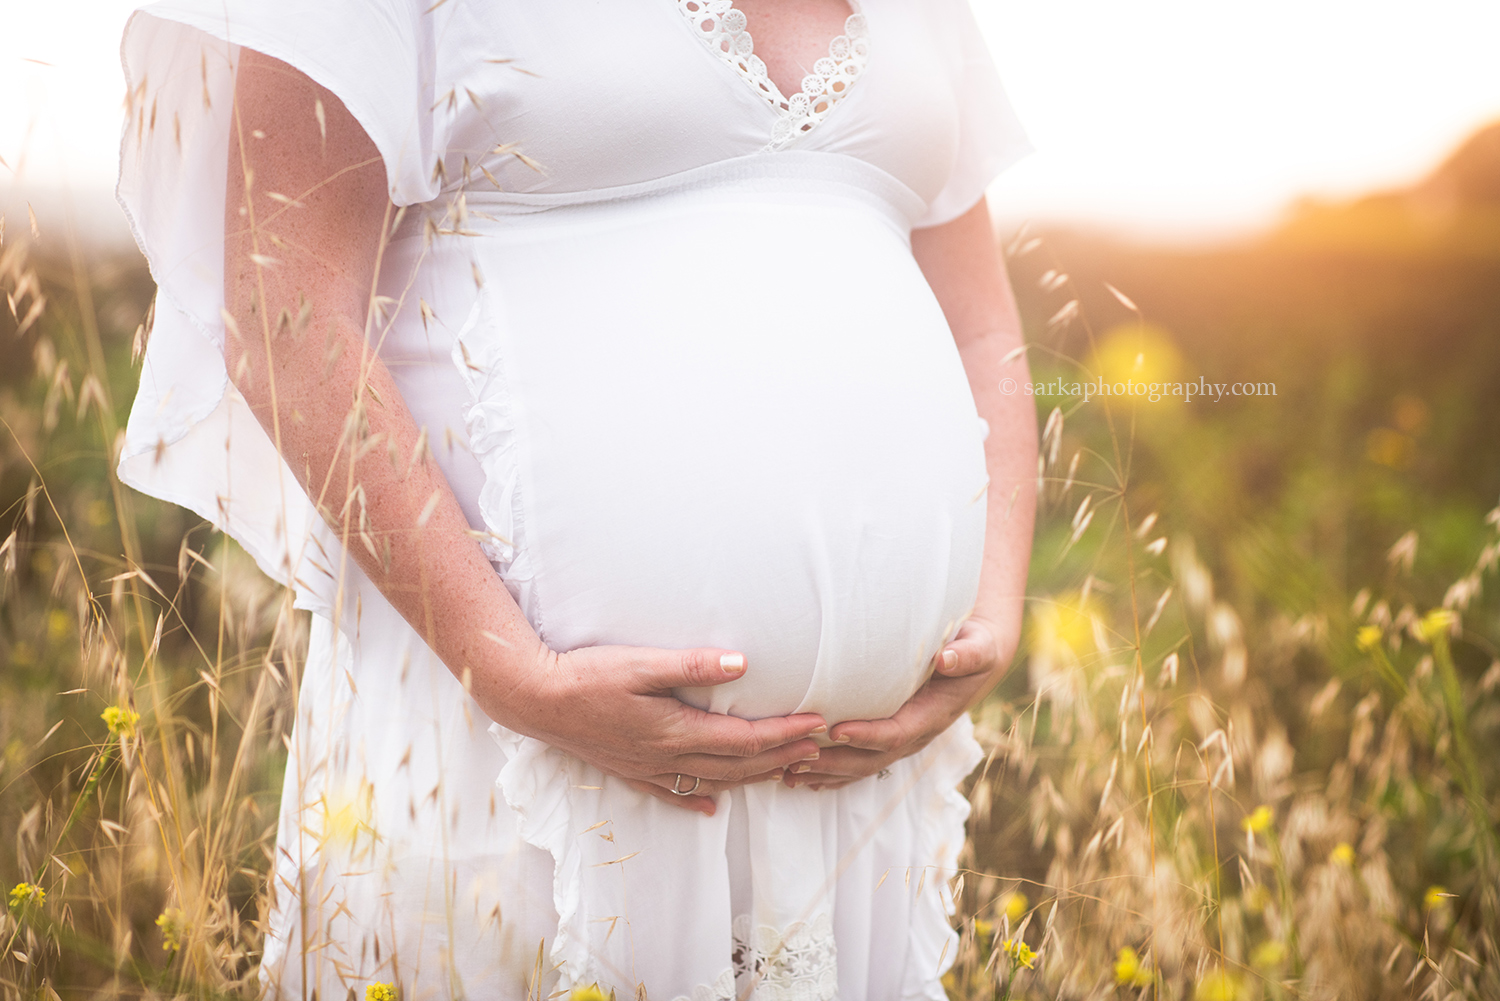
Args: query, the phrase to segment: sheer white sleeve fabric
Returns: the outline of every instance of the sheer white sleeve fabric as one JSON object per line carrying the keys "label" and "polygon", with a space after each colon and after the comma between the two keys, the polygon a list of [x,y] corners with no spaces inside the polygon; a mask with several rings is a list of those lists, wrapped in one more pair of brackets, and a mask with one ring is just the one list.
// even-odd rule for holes
{"label": "sheer white sleeve fabric", "polygon": [[934,16],[940,18],[939,33],[949,41],[954,91],[959,113],[959,141],[952,170],[944,187],[929,204],[926,215],[915,223],[916,227],[937,226],[952,220],[972,208],[995,178],[1034,149],[1006,93],[996,67],[970,6],[970,0],[940,0],[932,5]]}
{"label": "sheer white sleeve fabric", "polygon": [[432,112],[433,55],[430,20],[409,0],[367,0],[303,4],[280,0],[170,0],[136,12],[127,26],[121,50],[129,97],[117,195],[158,286],[156,317],[120,463],[120,478],[132,487],[190,508],[238,540],[272,578],[297,586],[299,605],[329,611],[339,587],[338,546],[229,379],[224,365],[223,274],[225,195],[233,111],[234,73],[242,45],[290,63],[335,94],[367,131],[384,159],[392,199],[400,206],[426,201],[438,192],[432,169],[441,140]]}

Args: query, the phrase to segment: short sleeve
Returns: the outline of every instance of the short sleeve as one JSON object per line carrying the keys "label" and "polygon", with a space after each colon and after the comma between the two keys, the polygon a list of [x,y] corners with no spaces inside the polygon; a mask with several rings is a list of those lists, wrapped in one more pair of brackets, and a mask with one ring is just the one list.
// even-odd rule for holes
{"label": "short sleeve", "polygon": [[995,177],[1034,150],[1007,96],[998,71],[972,11],[969,0],[939,0],[931,5],[932,15],[940,19],[936,32],[947,41],[952,71],[952,89],[957,106],[959,127],[957,152],[946,184],[929,205],[926,215],[915,223],[916,228],[940,225],[957,218],[976,204]]}
{"label": "short sleeve", "polygon": [[168,0],[136,11],[127,24],[122,47],[129,112],[122,140],[120,175],[117,194],[162,293],[202,326],[201,332],[222,345],[222,228],[235,70],[241,45],[291,64],[336,95],[367,132],[384,159],[392,200],[399,206],[427,201],[438,193],[432,169],[437,154],[432,99],[434,65],[430,23],[414,0],[323,0],[310,4],[278,0]]}
{"label": "short sleeve", "polygon": [[439,179],[432,169],[443,143],[433,112],[434,28],[420,0],[166,0],[133,13],[125,30],[121,51],[128,95],[117,196],[158,287],[155,319],[119,465],[121,479],[138,490],[191,508],[244,545],[268,574],[295,587],[302,607],[328,607],[334,593],[335,542],[228,377],[224,363],[224,217],[235,73],[241,48],[250,48],[290,64],[336,95],[369,135],[384,160],[391,198],[398,206],[425,202],[437,196]]}

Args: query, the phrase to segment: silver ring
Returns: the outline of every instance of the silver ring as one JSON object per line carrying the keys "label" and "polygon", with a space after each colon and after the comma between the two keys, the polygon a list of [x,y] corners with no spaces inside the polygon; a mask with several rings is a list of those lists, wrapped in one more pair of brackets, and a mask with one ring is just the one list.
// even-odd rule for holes
{"label": "silver ring", "polygon": [[687,790],[682,790],[678,788],[683,777],[679,772],[670,791],[675,795],[686,796],[694,794],[701,783],[701,777],[696,777],[692,786]]}

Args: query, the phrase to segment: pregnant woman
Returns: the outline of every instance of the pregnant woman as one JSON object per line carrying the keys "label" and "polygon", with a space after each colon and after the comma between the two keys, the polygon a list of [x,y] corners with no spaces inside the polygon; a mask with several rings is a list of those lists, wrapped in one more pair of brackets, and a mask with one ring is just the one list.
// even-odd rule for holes
{"label": "pregnant woman", "polygon": [[1002,378],[1026,379],[1019,326],[982,195],[989,180],[1028,150],[965,0],[629,0],[584,4],[504,0],[166,0],[136,14],[123,42],[130,97],[119,192],[161,291],[120,473],[131,485],[195,509],[237,540],[313,614],[281,809],[261,977],[271,997],[339,999],[383,982],[410,998],[538,998],[595,984],[624,998],[934,998],[956,948],[947,883],[956,870],[967,806],[957,786],[980,758],[965,710],[997,681],[1016,651],[1034,505],[1035,423],[1025,397],[1001,394]]}

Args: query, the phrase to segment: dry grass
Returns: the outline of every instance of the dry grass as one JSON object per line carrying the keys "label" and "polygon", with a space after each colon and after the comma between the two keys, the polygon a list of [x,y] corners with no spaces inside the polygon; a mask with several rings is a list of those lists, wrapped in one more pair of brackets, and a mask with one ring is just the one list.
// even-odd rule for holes
{"label": "dry grass", "polygon": [[[279,785],[306,623],[239,549],[182,513],[132,495],[112,475],[121,436],[113,394],[134,375],[123,318],[143,319],[138,271],[88,274],[79,254],[31,256],[27,241],[11,240],[2,269],[34,361],[35,380],[6,387],[0,399],[7,512],[3,593],[3,769],[0,773],[0,815],[8,832],[0,867],[12,889],[1,929],[0,991],[7,998],[87,993],[216,996],[253,994]],[[96,316],[113,317],[112,337],[101,335]]]}
{"label": "dry grass", "polygon": [[[972,787],[971,870],[964,874],[964,949],[948,984],[955,997],[1134,998],[1500,998],[1500,890],[1493,796],[1495,730],[1496,638],[1477,627],[1494,622],[1494,572],[1500,559],[1500,507],[1488,513],[1481,545],[1447,589],[1425,594],[1410,577],[1419,537],[1410,531],[1389,550],[1386,582],[1352,597],[1324,593],[1298,618],[1272,614],[1257,622],[1220,595],[1193,542],[1164,517],[1131,509],[1135,494],[1171,495],[1130,478],[1137,435],[1171,434],[1171,426],[1118,401],[1054,412],[1044,431],[1042,489],[1050,513],[1042,519],[1024,685],[979,709],[992,755]],[[1071,294],[1033,350],[1052,351],[1072,337],[1082,358],[1106,358]],[[1067,298],[1070,284],[1052,267],[1042,277],[1043,288]],[[1143,354],[1134,363],[1148,366],[1152,332],[1137,314]],[[1015,944],[1024,941],[1035,955],[1022,964]],[[1435,870],[1449,873],[1441,885],[1425,878]]]}
{"label": "dry grass", "polygon": [[[1403,537],[1390,552],[1388,575],[1353,596],[1321,592],[1297,618],[1225,597],[1210,570],[1216,540],[1190,538],[1173,511],[1137,510],[1137,498],[1171,493],[1131,477],[1135,448],[1171,426],[1118,403],[1059,410],[1045,426],[1042,479],[1047,511],[1039,531],[1027,647],[1009,682],[976,713],[990,756],[972,782],[973,818],[960,889],[962,946],[948,984],[955,998],[1500,998],[1496,825],[1496,564],[1500,557],[1500,508],[1447,588],[1429,592],[1410,572],[1420,538]],[[255,996],[279,788],[306,630],[287,593],[264,578],[236,547],[176,509],[129,494],[113,477],[121,404],[134,378],[146,290],[136,271],[91,267],[76,250],[43,255],[12,229],[0,273],[33,375],[0,388],[0,502],[6,503],[0,591],[0,819],[0,874],[14,891],[1,921],[0,997]],[[1092,358],[1092,332],[1067,280],[1046,276],[1059,320],[1035,339],[1037,356]],[[1047,253],[1023,241],[1014,255]]]}

